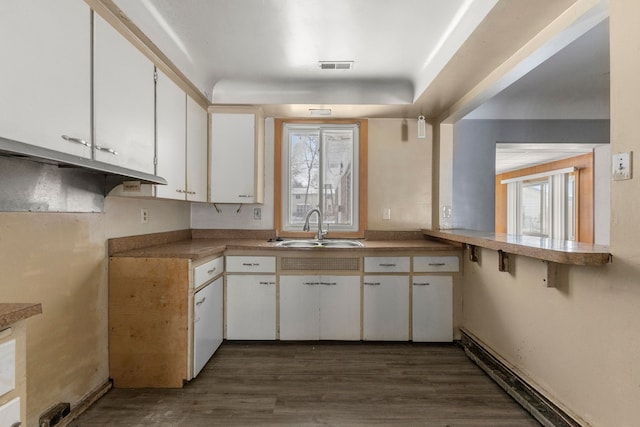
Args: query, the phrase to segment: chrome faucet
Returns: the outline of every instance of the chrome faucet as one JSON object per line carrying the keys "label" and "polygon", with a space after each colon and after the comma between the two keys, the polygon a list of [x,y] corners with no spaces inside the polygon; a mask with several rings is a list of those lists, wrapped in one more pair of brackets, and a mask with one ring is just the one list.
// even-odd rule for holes
{"label": "chrome faucet", "polygon": [[323,220],[321,211],[317,208],[315,208],[306,213],[305,222],[303,227],[303,231],[309,231],[310,227],[309,223],[310,217],[314,212],[317,213],[318,219],[318,229],[316,237],[317,241],[322,241],[324,236],[329,231],[322,231],[322,224]]}

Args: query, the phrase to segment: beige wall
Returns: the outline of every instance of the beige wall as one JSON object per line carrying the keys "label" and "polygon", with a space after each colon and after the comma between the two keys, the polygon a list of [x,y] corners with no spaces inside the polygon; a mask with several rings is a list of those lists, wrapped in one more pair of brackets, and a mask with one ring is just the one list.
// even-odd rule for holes
{"label": "beige wall", "polygon": [[[637,214],[640,210],[640,178],[627,181],[611,182],[612,197],[610,250],[614,258],[612,265],[597,267],[563,267],[560,272],[560,287],[556,289],[545,288],[542,283],[543,264],[538,260],[516,256],[513,274],[497,272],[497,256],[494,251],[482,250],[480,265],[465,261],[463,281],[463,325],[558,403],[592,426],[636,426],[640,417],[640,341],[636,338],[640,327],[640,233]],[[637,149],[640,131],[637,125],[638,108],[637,95],[640,91],[640,81],[637,77],[637,70],[640,65],[640,35],[636,20],[640,13],[640,2],[633,0],[611,0],[611,148],[613,153]]]}
{"label": "beige wall", "polygon": [[[0,213],[0,285],[2,302],[41,302],[44,313],[27,320],[27,426],[38,425],[38,417],[54,403],[69,402],[74,406],[85,395],[105,383],[108,379],[107,324],[107,272],[106,241],[108,237],[189,228],[189,203],[107,198],[105,205],[106,213]],[[149,208],[150,222],[144,227],[139,226],[139,207]]]}
{"label": "beige wall", "polygon": [[[190,204],[183,201],[176,201],[149,199],[140,199],[124,197],[106,197],[105,204],[106,237],[111,238],[185,229],[190,229]],[[148,220],[146,224],[141,223],[141,209],[146,209],[148,213]]]}
{"label": "beige wall", "polygon": [[[408,134],[407,142],[401,140],[402,119],[369,119],[368,195],[368,230],[415,230],[431,227],[432,174],[430,166],[432,162],[432,127],[428,125],[427,139],[416,139],[417,120],[407,120]],[[383,211],[386,207],[391,209],[390,220],[383,220]]]}
{"label": "beige wall", "polygon": [[2,302],[41,302],[43,313],[27,320],[27,426],[37,425],[39,415],[52,405],[61,401],[74,403],[87,393],[105,382],[108,378],[106,305],[107,299],[104,216],[100,214],[14,213],[0,213],[0,261]]}
{"label": "beige wall", "polygon": [[[369,119],[368,170],[368,230],[416,230],[431,226],[431,193],[432,179],[431,168],[427,166],[432,164],[432,127],[428,125],[427,139],[416,139],[417,119],[407,120],[408,141],[401,141],[401,134],[402,119]],[[223,212],[217,212],[214,206],[209,204],[192,204],[192,228],[203,228],[273,229],[273,119],[267,119],[265,180],[265,204],[243,206],[240,212],[236,212],[237,205],[217,205]],[[253,219],[253,207],[261,207],[263,218],[259,221]],[[391,220],[382,220],[384,208],[391,208]]]}

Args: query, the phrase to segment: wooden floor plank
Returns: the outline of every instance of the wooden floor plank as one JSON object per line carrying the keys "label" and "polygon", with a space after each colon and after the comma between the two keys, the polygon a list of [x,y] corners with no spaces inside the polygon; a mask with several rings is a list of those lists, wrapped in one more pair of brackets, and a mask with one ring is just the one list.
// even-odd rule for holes
{"label": "wooden floor plank", "polygon": [[445,344],[300,342],[225,342],[196,379],[181,389],[113,389],[72,424],[79,427],[120,426],[427,426],[540,426],[537,422],[474,365],[458,346]]}

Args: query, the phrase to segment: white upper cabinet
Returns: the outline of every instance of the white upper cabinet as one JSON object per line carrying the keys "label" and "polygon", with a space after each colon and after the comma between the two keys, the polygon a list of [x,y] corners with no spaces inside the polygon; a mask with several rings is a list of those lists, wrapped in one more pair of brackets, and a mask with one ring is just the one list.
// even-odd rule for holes
{"label": "white upper cabinet", "polygon": [[186,174],[185,170],[186,164],[186,95],[177,85],[162,73],[158,71],[157,85],[156,89],[157,127],[157,175],[166,178],[168,185],[156,185],[156,197],[184,200],[186,191],[185,180]]}
{"label": "white upper cabinet", "polygon": [[260,116],[254,113],[231,113],[213,112],[211,120],[211,202],[218,203],[263,203],[263,163],[264,139],[261,133],[262,128],[259,124]]}
{"label": "white upper cabinet", "polygon": [[98,15],[94,13],[94,91],[95,159],[101,161],[147,173],[154,173],[154,71],[154,66],[143,54]]}
{"label": "white upper cabinet", "polygon": [[191,97],[187,96],[187,149],[186,180],[187,200],[192,201],[203,202],[207,202],[207,173],[208,159],[207,155],[208,143],[207,133],[208,117],[207,111],[200,107]]}
{"label": "white upper cabinet", "polygon": [[[85,2],[74,0],[1,0],[0,5],[0,55],[3,64],[0,68],[0,136],[6,138],[84,157],[91,157],[91,148],[75,141],[83,141],[91,145],[90,100],[90,10]],[[68,136],[71,140],[64,140],[62,135]]]}
{"label": "white upper cabinet", "polygon": [[157,185],[155,197],[182,200],[207,202],[207,112],[181,90],[177,85],[161,72],[158,71],[156,94],[157,128],[157,175],[167,179],[168,185]]}

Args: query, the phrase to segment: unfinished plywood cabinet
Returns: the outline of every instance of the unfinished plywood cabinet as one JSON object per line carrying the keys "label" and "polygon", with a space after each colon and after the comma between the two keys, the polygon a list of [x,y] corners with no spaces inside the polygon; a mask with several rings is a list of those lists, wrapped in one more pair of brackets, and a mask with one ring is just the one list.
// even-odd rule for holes
{"label": "unfinished plywood cabinet", "polygon": [[[183,383],[194,377],[194,336],[194,293],[210,284],[223,273],[222,258],[216,257],[195,261],[185,258],[112,257],[110,261],[109,294],[109,352],[110,376],[114,379],[114,387],[127,388],[158,387],[182,387]],[[222,318],[217,324],[222,329]]]}

